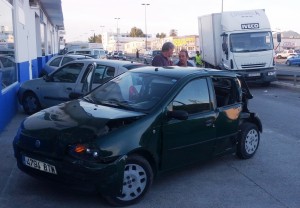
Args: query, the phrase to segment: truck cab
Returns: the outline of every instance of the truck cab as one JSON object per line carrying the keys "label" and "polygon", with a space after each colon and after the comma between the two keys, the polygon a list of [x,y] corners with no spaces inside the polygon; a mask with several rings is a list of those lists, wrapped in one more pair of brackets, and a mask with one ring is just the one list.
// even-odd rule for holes
{"label": "truck cab", "polygon": [[217,13],[199,17],[199,27],[200,45],[202,52],[202,58],[205,65],[207,67],[215,68],[233,71],[243,76],[247,82],[253,82],[260,83],[267,85],[276,80],[275,62],[274,59],[275,55],[274,50],[274,46],[272,33],[269,21],[263,9],[257,10],[237,11]]}

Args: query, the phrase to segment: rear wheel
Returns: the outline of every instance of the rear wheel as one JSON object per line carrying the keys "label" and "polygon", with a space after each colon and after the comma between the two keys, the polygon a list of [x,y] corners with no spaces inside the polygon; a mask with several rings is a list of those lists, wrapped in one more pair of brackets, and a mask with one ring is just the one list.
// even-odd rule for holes
{"label": "rear wheel", "polygon": [[286,64],[290,66],[291,66],[291,62],[289,61],[287,61]]}
{"label": "rear wheel", "polygon": [[41,110],[41,106],[39,101],[36,95],[32,92],[26,92],[23,97],[22,100],[22,105],[24,110],[26,114],[30,115],[37,112]]}
{"label": "rear wheel", "polygon": [[138,202],[143,197],[150,187],[152,183],[153,179],[153,172],[151,167],[147,160],[140,156],[136,155],[133,155],[128,158],[125,166],[124,173],[122,192],[121,196],[104,196],[110,204],[116,206],[126,206],[131,205]]}
{"label": "rear wheel", "polygon": [[237,156],[242,159],[248,159],[252,157],[256,152],[258,148],[260,140],[260,136],[258,128],[255,124],[247,122],[245,123],[243,123],[240,129],[241,129],[241,131],[238,139],[237,150]]}

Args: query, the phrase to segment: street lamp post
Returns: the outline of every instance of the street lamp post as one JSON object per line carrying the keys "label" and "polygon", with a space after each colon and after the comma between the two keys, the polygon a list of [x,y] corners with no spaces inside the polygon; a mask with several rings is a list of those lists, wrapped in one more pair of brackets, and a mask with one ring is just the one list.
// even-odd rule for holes
{"label": "street lamp post", "polygon": [[117,51],[119,51],[119,34],[118,21],[121,19],[118,17],[114,18],[117,20]]}
{"label": "street lamp post", "polygon": [[146,16],[147,18],[146,11],[147,6],[151,5],[148,3],[142,3],[141,5],[145,6],[145,49],[147,52],[147,19]]}

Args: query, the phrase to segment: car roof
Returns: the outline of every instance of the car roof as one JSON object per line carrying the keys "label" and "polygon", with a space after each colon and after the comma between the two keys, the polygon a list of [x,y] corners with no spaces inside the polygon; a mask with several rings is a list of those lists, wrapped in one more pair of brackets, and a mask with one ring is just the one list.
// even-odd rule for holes
{"label": "car roof", "polygon": [[[74,63],[78,62],[83,63],[92,63],[94,62],[98,64],[113,64],[111,63],[118,65],[124,66],[125,65],[129,65],[131,64],[140,65],[138,64],[143,65],[140,63],[131,61],[119,60],[103,59],[84,59],[82,60],[76,60],[71,62]],[[70,61],[69,63],[71,63]]]}
{"label": "car roof", "polygon": [[221,76],[234,77],[238,76],[234,73],[223,70],[219,70],[207,68],[186,67],[173,66],[167,67],[162,67],[144,66],[146,67],[137,68],[130,71],[137,72],[143,72],[151,74],[159,74],[163,76],[167,76],[175,78],[182,78],[190,75],[197,74],[203,76]]}

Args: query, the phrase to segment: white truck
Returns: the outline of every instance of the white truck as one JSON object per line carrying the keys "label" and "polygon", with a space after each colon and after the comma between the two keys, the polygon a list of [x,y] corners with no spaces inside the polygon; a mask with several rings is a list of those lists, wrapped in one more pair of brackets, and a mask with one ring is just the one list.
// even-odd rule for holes
{"label": "white truck", "polygon": [[198,17],[200,48],[202,57],[205,67],[229,70],[235,72],[244,76],[246,81],[260,83],[267,86],[271,82],[276,80],[276,76],[274,56],[275,56],[272,33],[269,21],[263,9],[258,10],[238,11],[215,13]]}

